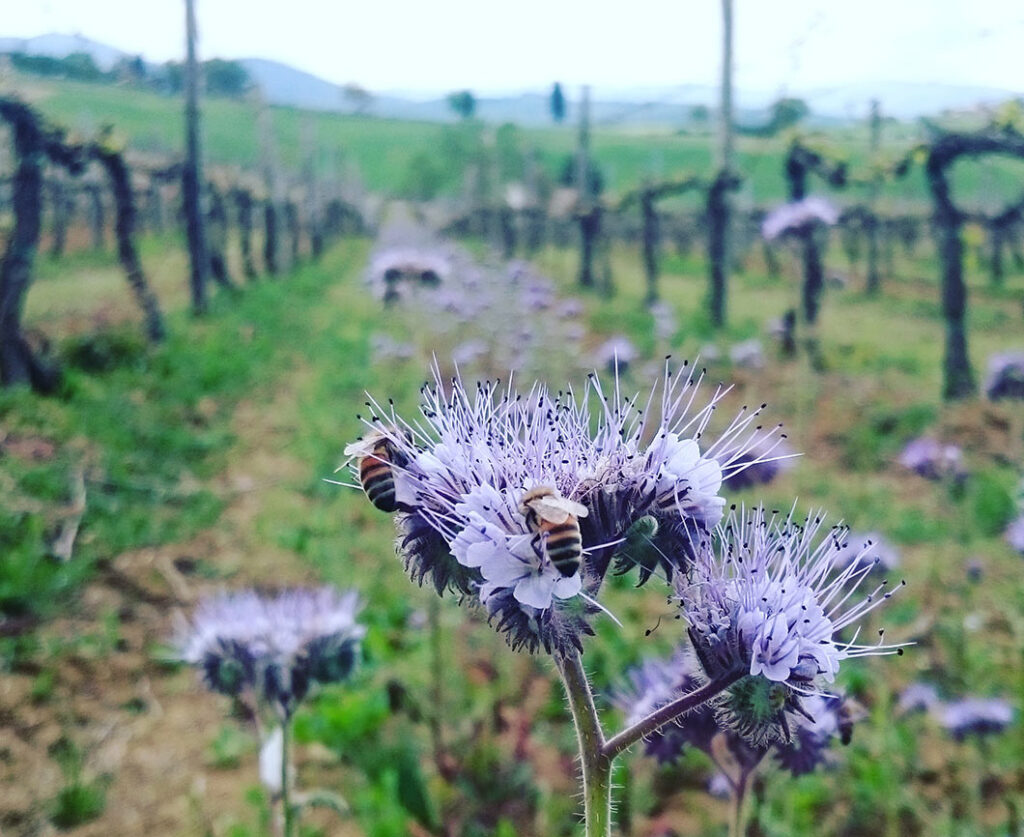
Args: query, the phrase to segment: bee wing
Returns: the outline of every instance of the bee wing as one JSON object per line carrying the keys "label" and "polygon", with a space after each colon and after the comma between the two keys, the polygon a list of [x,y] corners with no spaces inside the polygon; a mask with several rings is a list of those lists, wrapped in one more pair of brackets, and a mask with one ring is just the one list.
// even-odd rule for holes
{"label": "bee wing", "polygon": [[375,442],[371,439],[362,438],[347,445],[344,450],[344,455],[350,457],[370,455],[368,454],[372,453]]}
{"label": "bee wing", "polygon": [[558,524],[565,523],[570,516],[581,517],[587,516],[588,512],[585,506],[561,497],[542,497],[531,502],[532,507],[539,517],[551,523]]}

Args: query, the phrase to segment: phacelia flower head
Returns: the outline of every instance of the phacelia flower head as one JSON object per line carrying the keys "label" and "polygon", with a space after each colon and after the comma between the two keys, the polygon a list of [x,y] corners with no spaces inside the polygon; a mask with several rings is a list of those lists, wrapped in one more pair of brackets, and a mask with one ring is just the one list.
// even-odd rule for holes
{"label": "phacelia flower head", "polygon": [[[827,761],[829,744],[838,737],[844,744],[849,743],[854,723],[862,716],[855,703],[841,696],[810,694],[793,697],[782,716],[783,728],[779,739],[753,744],[730,727],[727,718],[721,718],[722,709],[718,702],[712,701],[661,727],[645,739],[645,753],[663,764],[676,762],[689,746],[717,758],[714,747],[725,747],[740,771],[752,771],[772,751],[781,765],[796,775],[810,772]],[[698,688],[706,679],[690,649],[680,648],[670,659],[647,659],[627,674],[629,685],[613,694],[612,701],[626,714],[626,725],[630,726],[675,699]]]}
{"label": "phacelia flower head", "polygon": [[801,521],[758,510],[734,513],[718,528],[716,541],[703,537],[687,574],[676,581],[682,614],[689,623],[689,636],[707,677],[734,681],[721,705],[733,728],[747,740],[760,744],[785,737],[784,716],[798,696],[821,692],[821,683],[832,684],[843,660],[860,656],[901,653],[899,646],[858,644],[856,626],[865,615],[889,598],[885,581],[860,596],[856,591],[873,566],[856,561],[841,569],[836,563],[846,531],[836,528],[819,537],[823,519],[817,515]]}
{"label": "phacelia flower head", "polygon": [[1015,351],[995,354],[989,357],[985,387],[985,391],[990,400],[1015,399],[1024,399],[1024,351]]}
{"label": "phacelia flower head", "polygon": [[965,478],[967,474],[963,461],[963,453],[960,447],[950,444],[944,444],[935,438],[926,436],[917,438],[909,442],[898,457],[899,464],[925,478],[932,480],[940,480],[946,478],[961,480]]}
{"label": "phacelia flower head", "polygon": [[797,231],[813,224],[835,225],[839,219],[839,209],[824,197],[812,195],[795,202],[782,205],[769,212],[762,223],[761,234],[765,240],[772,241],[786,233]]}
{"label": "phacelia flower head", "polygon": [[189,625],[181,629],[178,644],[181,659],[200,668],[209,689],[231,696],[249,692],[285,717],[289,717],[314,683],[327,684],[345,679],[353,669],[365,629],[355,622],[359,602],[354,592],[340,593],[331,587],[314,590],[288,590],[272,598],[250,591],[218,595],[201,601]]}
{"label": "phacelia flower head", "polygon": [[967,698],[943,704],[936,708],[935,712],[941,725],[957,740],[962,740],[969,735],[985,735],[1003,732],[1013,721],[1015,712],[1013,706],[1005,700],[994,698]]}
{"label": "phacelia flower head", "polygon": [[[778,432],[755,425],[760,410],[744,411],[711,442],[703,436],[724,391],[716,391],[703,406],[695,407],[700,374],[674,375],[666,365],[666,379],[639,408],[637,398],[622,397],[617,377],[612,392],[606,394],[597,375],[591,375],[581,396],[571,391],[552,394],[540,383],[521,395],[508,386],[486,381],[469,390],[457,376],[446,386],[435,369],[435,383],[422,389],[421,420],[408,422],[371,400],[370,438],[386,438],[394,496],[404,498],[399,507],[399,550],[416,581],[431,579],[440,593],[447,587],[478,601],[514,647],[561,649],[579,645],[609,563],[635,523],[649,517],[660,531],[655,546],[667,576],[683,564],[693,533],[707,530],[720,520],[725,501],[719,495],[724,477],[749,464],[748,449]],[[352,467],[366,473],[358,460]]]}
{"label": "phacelia flower head", "polygon": [[863,568],[868,566],[873,574],[883,574],[898,569],[901,563],[901,556],[899,550],[878,532],[855,532],[847,530],[838,530],[836,536],[840,548],[834,557],[835,569],[845,569],[849,567]]}
{"label": "phacelia flower head", "polygon": [[1004,534],[1007,543],[1017,552],[1024,555],[1024,514],[1013,520],[1008,526]]}

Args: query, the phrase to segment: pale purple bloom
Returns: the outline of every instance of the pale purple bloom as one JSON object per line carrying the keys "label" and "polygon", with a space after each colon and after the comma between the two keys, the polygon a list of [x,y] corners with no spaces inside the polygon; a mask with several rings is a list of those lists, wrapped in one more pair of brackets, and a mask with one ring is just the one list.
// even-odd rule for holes
{"label": "pale purple bloom", "polygon": [[771,241],[786,233],[802,229],[812,224],[823,224],[829,226],[836,224],[839,218],[839,209],[825,198],[812,195],[795,202],[782,205],[769,212],[762,223],[761,232],[764,239]]}
{"label": "pale purple bloom", "polygon": [[989,357],[985,391],[990,400],[1011,399],[1024,399],[1024,351],[1013,351],[1015,352],[998,353]]}
{"label": "pale purple bloom", "polygon": [[881,534],[876,532],[858,533],[846,531],[844,536],[838,539],[838,550],[834,557],[834,564],[837,569],[845,569],[852,566],[862,568],[866,567],[880,573],[888,572],[899,568],[901,561],[899,550],[885,539]]}
{"label": "pale purple bloom", "polygon": [[181,629],[177,643],[181,659],[200,668],[207,684],[213,690],[232,696],[249,690],[288,717],[313,683],[334,682],[346,678],[355,664],[359,643],[366,630],[354,620],[359,607],[355,592],[341,593],[330,587],[315,590],[288,590],[274,597],[266,597],[252,591],[224,594],[201,600],[189,624]]}
{"label": "pale purple bloom", "polygon": [[716,798],[723,799],[729,799],[733,792],[733,783],[725,773],[717,770],[712,776],[708,783],[707,790],[710,795]]}
{"label": "pale purple bloom", "polygon": [[682,613],[689,623],[689,635],[706,674],[713,678],[748,675],[785,686],[799,695],[817,692],[819,682],[832,683],[844,659],[902,652],[898,646],[857,644],[856,635],[846,640],[842,634],[890,597],[884,581],[867,594],[858,596],[856,590],[872,567],[857,560],[842,568],[836,563],[845,531],[834,529],[819,537],[823,519],[817,515],[801,522],[759,510],[731,514],[717,530],[717,546],[707,537],[702,537],[687,576],[676,580]]}
{"label": "pale purple bloom", "polygon": [[[770,483],[777,477],[794,466],[796,454],[784,439],[774,446],[770,453],[765,453],[760,447],[755,447],[748,451],[744,458],[748,463],[746,467],[737,467],[724,482],[725,487],[731,491],[740,490]],[[734,466],[742,465],[743,460],[734,462]]]}
{"label": "pale purple bloom", "polygon": [[901,453],[898,459],[899,464],[923,477],[933,480],[940,480],[947,477],[962,479],[967,475],[964,467],[962,450],[956,445],[942,443],[935,438],[926,436],[917,438],[908,443]]}
{"label": "pale purple bloom", "polygon": [[1004,537],[1011,547],[1017,552],[1024,555],[1024,515],[1021,515],[1011,522],[1006,529]]}
{"label": "pale purple bloom", "polygon": [[[563,641],[578,646],[580,608],[563,608],[564,603],[585,593],[584,609],[590,607],[623,535],[642,517],[659,521],[658,549],[667,575],[685,562],[691,537],[720,521],[725,501],[719,495],[723,478],[739,468],[751,447],[776,436],[776,428],[756,429],[759,410],[745,410],[716,438],[703,438],[706,427],[724,391],[718,389],[703,406],[695,406],[700,374],[675,374],[666,366],[665,382],[638,409],[637,398],[622,397],[617,377],[612,392],[606,394],[597,375],[591,375],[581,397],[570,391],[552,395],[539,383],[523,395],[495,382],[482,382],[469,391],[457,377],[446,388],[435,369],[435,384],[422,389],[422,421],[406,421],[372,401],[376,414],[366,424],[390,440],[396,493],[405,498],[399,517],[399,550],[416,581],[431,579],[439,593],[447,587],[477,598],[515,646],[558,648]],[[583,507],[578,517],[584,551],[578,569],[565,575],[553,566],[540,536],[530,529],[520,506],[525,491],[541,486],[551,488],[558,497]]]}
{"label": "pale purple bloom", "polygon": [[957,740],[962,740],[968,735],[982,735],[1001,732],[1013,722],[1015,712],[1013,706],[1005,700],[994,698],[966,698],[961,700],[948,703],[938,708],[936,714],[941,725]]}
{"label": "pale purple bloom", "polygon": [[441,284],[451,271],[451,264],[446,254],[437,249],[428,249],[405,246],[380,248],[371,258],[367,273],[367,279],[375,295],[386,302],[391,302],[415,292],[416,287],[434,287]]}
{"label": "pale purple bloom", "polygon": [[[781,765],[796,775],[809,772],[826,761],[826,752],[832,740],[838,737],[844,744],[849,742],[853,724],[860,718],[852,702],[838,696],[809,694],[789,696],[779,716],[780,736],[752,744],[731,727],[731,720],[716,701],[701,706],[650,734],[645,740],[645,754],[654,758],[660,763],[673,763],[679,759],[687,747],[694,747],[713,756],[713,742],[720,737],[740,769],[753,770],[769,752],[773,751]],[[628,672],[629,685],[613,693],[612,700],[625,714],[627,728],[678,697],[694,690],[706,680],[691,651],[681,648],[670,658],[665,660],[647,660]]]}
{"label": "pale purple bloom", "polygon": [[631,364],[635,362],[639,355],[638,351],[632,342],[623,335],[614,335],[601,344],[594,352],[595,366],[608,372],[613,375],[616,370],[625,371]]}
{"label": "pale purple bloom", "polygon": [[675,335],[678,330],[678,321],[673,308],[667,302],[659,301],[650,305],[649,309],[654,321],[654,332],[657,339],[664,342],[670,341]]}
{"label": "pale purple bloom", "polygon": [[755,338],[734,345],[730,348],[729,353],[730,362],[735,366],[742,368],[755,369],[763,368],[765,361],[763,349],[761,342]]}
{"label": "pale purple bloom", "polygon": [[901,692],[898,700],[897,707],[901,713],[920,712],[929,712],[936,708],[941,703],[939,695],[935,687],[929,683],[915,682],[909,685]]}

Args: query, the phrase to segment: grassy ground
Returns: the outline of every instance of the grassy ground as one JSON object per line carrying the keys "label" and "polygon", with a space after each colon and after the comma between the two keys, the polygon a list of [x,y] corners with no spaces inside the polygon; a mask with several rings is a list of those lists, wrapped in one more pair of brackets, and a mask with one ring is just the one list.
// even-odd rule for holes
{"label": "grassy ground", "polygon": [[[574,820],[572,738],[561,696],[544,661],[511,654],[479,618],[412,587],[392,555],[390,521],[353,492],[323,483],[354,436],[364,388],[412,410],[426,358],[379,363],[370,355],[370,335],[394,327],[359,284],[369,245],[357,240],[332,248],[324,262],[216,299],[210,316],[198,322],[185,314],[183,255],[174,240],[150,240],[143,256],[171,316],[172,339],[156,351],[142,346],[115,268],[92,255],[42,269],[29,298],[28,325],[50,335],[69,365],[65,389],[55,400],[14,391],[0,394],[5,504],[0,530],[5,556],[0,595],[5,614],[44,620],[38,628],[2,640],[4,747],[0,827],[28,835],[47,820],[79,825],[78,834],[261,834],[253,738],[236,722],[221,720],[228,704],[198,690],[193,673],[160,661],[175,611],[215,588],[325,581],[359,588],[367,604],[367,662],[355,684],[324,693],[299,717],[300,778],[303,785],[327,784],[344,792],[354,811],[343,823],[325,814],[312,820],[328,834],[417,835],[446,823],[451,834],[571,834]],[[871,713],[833,769],[794,781],[769,770],[757,791],[761,834],[1003,834],[1024,789],[1022,725],[980,746],[953,743],[925,717],[896,717],[893,696],[912,679],[925,678],[948,693],[1013,697],[1024,692],[1024,595],[1019,560],[1000,539],[1020,472],[1021,409],[978,402],[946,407],[939,401],[941,338],[933,264],[901,259],[881,298],[869,299],[854,286],[828,292],[819,333],[828,371],[815,375],[806,360],[770,360],[760,372],[709,364],[709,376],[735,384],[735,403],[766,400],[805,457],[764,495],[769,504],[825,507],[857,528],[879,531],[900,547],[908,589],[878,618],[893,638],[918,642],[905,657],[850,666],[842,682]],[[610,300],[583,294],[589,346],[611,333],[627,332],[653,364],[669,349],[681,358],[763,334],[766,320],[795,303],[793,278],[770,279],[755,265],[734,281],[729,329],[715,336],[704,318],[702,265],[695,257],[666,256],[662,292],[681,323],[673,340],[660,344],[643,305],[638,253],[617,247],[611,257],[617,292]],[[620,772],[626,800],[621,822],[633,835],[724,833],[725,809],[702,792],[710,767],[697,755],[662,771],[633,755]],[[674,641],[670,628],[644,635],[666,611],[660,591],[633,592],[621,582],[608,601],[626,628],[604,622],[586,653],[602,694],[643,654],[664,651]],[[971,272],[971,348],[978,368],[1019,323],[1020,278],[997,290]],[[905,440],[926,430],[965,446],[972,474],[963,489],[925,482],[900,470],[893,461]],[[88,505],[71,562],[59,566],[46,557],[47,542],[65,518],[74,473],[83,473]],[[549,248],[536,261],[567,295],[576,293],[574,254]],[[981,582],[969,582],[966,567],[972,557],[982,564]],[[645,360],[629,374],[639,388],[647,376]]]}

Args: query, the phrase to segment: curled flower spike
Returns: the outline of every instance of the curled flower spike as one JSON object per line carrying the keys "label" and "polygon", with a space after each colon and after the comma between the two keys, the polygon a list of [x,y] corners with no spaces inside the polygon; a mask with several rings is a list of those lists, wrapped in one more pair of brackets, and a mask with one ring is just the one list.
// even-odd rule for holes
{"label": "curled flower spike", "polygon": [[873,565],[856,560],[841,568],[836,558],[842,550],[846,530],[834,529],[819,538],[823,518],[817,515],[800,522],[758,509],[748,513],[733,513],[717,531],[717,549],[707,537],[701,543],[688,575],[677,582],[681,610],[689,625],[689,635],[706,675],[713,678],[739,678],[722,702],[722,716],[743,736],[752,742],[768,742],[786,736],[784,713],[793,709],[795,697],[820,692],[819,683],[833,683],[842,661],[853,657],[902,653],[901,645],[858,645],[856,629],[850,640],[842,636],[891,595],[884,581],[865,595],[857,596],[857,589]]}
{"label": "curled flower spike", "polygon": [[[368,484],[365,474],[380,475],[379,460],[386,459],[399,517],[399,550],[411,575],[421,583],[429,578],[439,593],[447,588],[478,600],[515,647],[552,650],[578,648],[589,617],[600,609],[595,600],[611,561],[630,529],[641,519],[652,518],[660,535],[648,539],[667,577],[680,568],[694,533],[708,530],[720,520],[725,502],[719,495],[724,477],[751,466],[750,448],[761,444],[769,457],[778,431],[756,425],[760,410],[745,410],[710,443],[702,437],[724,392],[719,388],[702,407],[697,405],[699,374],[674,375],[666,364],[666,380],[638,408],[638,398],[622,397],[617,376],[609,394],[594,374],[580,397],[571,391],[552,394],[539,383],[523,394],[495,382],[482,382],[469,390],[457,376],[445,387],[436,368],[434,385],[422,388],[421,420],[408,421],[373,400],[365,440],[348,448],[357,454],[371,443],[378,452],[368,468],[365,455],[351,464],[371,500],[381,496],[379,483]],[[550,498],[550,506],[568,509],[564,519],[531,519],[532,504],[523,499],[538,492]]]}
{"label": "curled flower spike", "polygon": [[[855,703],[841,696],[804,695],[794,698],[784,715],[786,737],[754,746],[734,731],[720,726],[715,702],[700,706],[675,721],[666,724],[645,738],[645,753],[663,764],[676,762],[688,747],[694,747],[717,759],[715,747],[726,747],[731,758],[741,770],[751,771],[772,751],[777,761],[794,775],[806,773],[827,762],[829,745],[838,737],[844,744],[849,743],[854,723],[863,715]],[[705,681],[700,667],[689,650],[681,648],[671,658],[664,660],[647,659],[628,673],[629,685],[613,694],[612,700],[625,714],[628,727],[684,694],[691,692]]]}
{"label": "curled flower spike", "polygon": [[354,621],[359,605],[355,592],[342,593],[326,587],[316,590],[290,590],[271,598],[249,591],[214,596],[200,602],[190,624],[182,628],[177,642],[181,659],[200,668],[209,689],[232,696],[251,691],[261,703],[271,706],[283,717],[289,717],[314,683],[332,683],[345,679],[353,669],[365,629]]}

